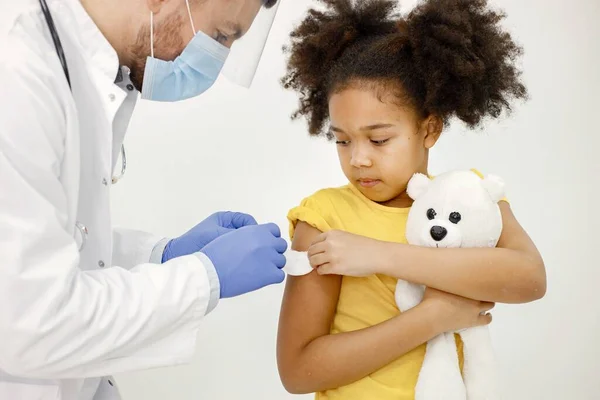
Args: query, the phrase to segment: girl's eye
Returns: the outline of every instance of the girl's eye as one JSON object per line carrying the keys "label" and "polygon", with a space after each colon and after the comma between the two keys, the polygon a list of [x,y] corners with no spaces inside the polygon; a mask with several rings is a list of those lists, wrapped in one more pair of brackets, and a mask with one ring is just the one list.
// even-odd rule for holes
{"label": "girl's eye", "polygon": [[337,142],[336,140],[336,145],[339,145],[344,146],[349,144],[351,142],[349,141],[344,141],[338,140]]}
{"label": "girl's eye", "polygon": [[390,140],[388,139],[385,139],[381,140],[371,140],[372,143],[376,145],[382,145],[388,142]]}

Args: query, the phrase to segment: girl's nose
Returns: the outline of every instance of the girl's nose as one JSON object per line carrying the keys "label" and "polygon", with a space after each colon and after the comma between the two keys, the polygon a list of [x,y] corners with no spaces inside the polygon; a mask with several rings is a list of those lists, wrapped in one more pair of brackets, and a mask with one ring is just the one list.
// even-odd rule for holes
{"label": "girl's nose", "polygon": [[358,168],[371,167],[372,165],[371,157],[369,156],[368,151],[361,146],[355,146],[352,152],[351,160],[350,162],[353,167]]}

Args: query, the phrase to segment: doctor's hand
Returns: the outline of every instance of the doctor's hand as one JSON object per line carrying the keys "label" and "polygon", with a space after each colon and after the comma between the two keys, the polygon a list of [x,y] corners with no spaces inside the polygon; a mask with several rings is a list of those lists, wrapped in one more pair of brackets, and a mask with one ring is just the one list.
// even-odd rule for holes
{"label": "doctor's hand", "polygon": [[180,237],[170,240],[164,250],[162,260],[163,263],[171,259],[196,253],[200,251],[209,243],[219,237],[236,229],[251,225],[257,225],[256,221],[251,215],[235,212],[219,212],[213,214]]}
{"label": "doctor's hand", "polygon": [[221,298],[228,298],[254,291],[268,285],[284,282],[285,274],[282,270],[286,263],[286,259],[283,253],[287,250],[287,242],[280,237],[281,233],[277,225],[273,224],[266,224],[262,225],[248,226],[236,230],[219,237],[207,245],[201,250],[212,262],[219,278]]}

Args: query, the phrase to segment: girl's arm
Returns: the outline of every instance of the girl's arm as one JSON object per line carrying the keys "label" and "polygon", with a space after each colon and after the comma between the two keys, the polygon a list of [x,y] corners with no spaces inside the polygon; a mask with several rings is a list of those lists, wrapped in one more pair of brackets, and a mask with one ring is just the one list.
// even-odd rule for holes
{"label": "girl's arm", "polygon": [[[537,300],[543,297],[546,291],[546,276],[544,262],[535,245],[516,219],[507,202],[500,202],[503,222],[503,230],[497,248],[447,249],[436,249],[411,246],[401,249],[395,246],[388,246],[387,255],[382,261],[382,270],[392,276],[418,283],[474,299],[506,303],[523,303]],[[400,267],[394,260],[402,260]]]}
{"label": "girl's arm", "polygon": [[[320,276],[314,272],[302,277],[288,277],[280,318],[277,349],[278,367],[283,384],[290,393],[299,394],[316,392],[347,385],[368,375],[443,332],[457,330],[464,327],[486,324],[491,321],[490,316],[480,316],[481,312],[492,308],[494,304],[475,301],[431,290],[420,305],[385,322],[362,330],[332,335],[330,330],[337,305],[341,284],[341,276]],[[321,232],[304,223],[298,223],[291,248],[298,251],[306,251],[313,240]]]}
{"label": "girl's arm", "polygon": [[322,274],[357,275],[376,273],[380,273],[477,300],[507,303],[525,303],[542,298],[546,291],[546,276],[544,262],[535,245],[516,219],[508,203],[501,201],[500,206],[503,222],[503,230],[497,248],[455,248],[439,249],[376,241],[342,232],[330,232],[316,239],[309,252],[311,263]]}

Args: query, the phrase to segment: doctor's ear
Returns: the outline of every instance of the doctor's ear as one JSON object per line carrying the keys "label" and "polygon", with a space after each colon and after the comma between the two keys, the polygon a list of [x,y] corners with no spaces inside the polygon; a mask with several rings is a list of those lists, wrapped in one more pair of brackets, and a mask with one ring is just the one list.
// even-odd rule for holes
{"label": "doctor's ear", "polygon": [[[171,3],[179,2],[184,3],[185,3],[185,0],[144,0],[149,10],[156,15],[160,13],[160,11],[164,9],[166,5],[171,5]],[[186,4],[183,4],[184,8]],[[173,8],[175,7],[170,7]]]}

